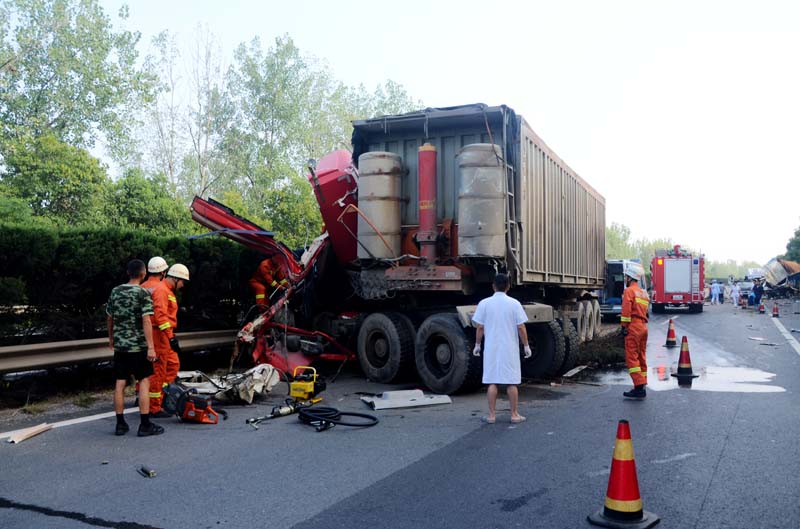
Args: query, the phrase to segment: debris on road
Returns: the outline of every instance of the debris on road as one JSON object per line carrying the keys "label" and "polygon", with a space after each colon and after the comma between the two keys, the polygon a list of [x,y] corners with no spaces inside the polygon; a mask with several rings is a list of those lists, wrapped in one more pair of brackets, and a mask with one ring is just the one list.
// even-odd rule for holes
{"label": "debris on road", "polygon": [[769,342],[765,342],[758,345],[766,346],[768,346],[775,347],[779,345],[777,343]]}
{"label": "debris on road", "polygon": [[242,401],[250,405],[256,397],[266,397],[280,380],[280,374],[271,364],[260,364],[242,373],[230,374],[222,376],[210,376],[200,371],[184,371],[178,373],[178,379],[182,386],[195,389],[200,394],[213,395],[216,400],[231,403]]}
{"label": "debris on road", "polygon": [[362,396],[361,400],[366,403],[374,410],[404,408],[416,407],[443,404],[452,404],[451,398],[446,395],[425,395],[423,390],[416,390],[409,390],[387,391],[375,396]]}
{"label": "debris on road", "polygon": [[17,444],[51,429],[52,429],[53,425],[45,422],[41,424],[22,430],[13,435],[9,437],[8,442],[9,443]]}
{"label": "debris on road", "polygon": [[156,471],[144,465],[137,469],[137,472],[141,474],[144,477],[149,478],[153,478],[157,476],[157,475]]}
{"label": "debris on road", "polygon": [[766,339],[762,337],[761,337],[748,337],[748,339],[756,341],[762,341]]}
{"label": "debris on road", "polygon": [[575,375],[588,367],[587,365],[580,365],[568,371],[561,376],[564,378],[569,378]]}

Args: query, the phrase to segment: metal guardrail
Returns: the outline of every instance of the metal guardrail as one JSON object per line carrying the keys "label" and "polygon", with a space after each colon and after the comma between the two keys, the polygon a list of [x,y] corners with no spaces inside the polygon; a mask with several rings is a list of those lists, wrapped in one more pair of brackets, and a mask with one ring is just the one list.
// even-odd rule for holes
{"label": "metal guardrail", "polygon": [[[23,371],[63,365],[111,360],[114,354],[109,347],[107,338],[68,341],[0,347],[0,373]],[[229,346],[233,347],[237,331],[233,330],[186,332],[177,334],[182,351],[190,352],[199,350]]]}

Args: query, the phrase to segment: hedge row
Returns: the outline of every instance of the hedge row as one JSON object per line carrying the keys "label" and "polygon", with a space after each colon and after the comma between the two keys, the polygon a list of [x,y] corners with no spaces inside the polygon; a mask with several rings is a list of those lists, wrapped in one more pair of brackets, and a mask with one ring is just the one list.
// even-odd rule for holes
{"label": "hedge row", "polygon": [[210,237],[193,240],[181,236],[165,237],[130,230],[78,228],[62,229],[0,224],[0,345],[95,337],[103,335],[105,326],[104,306],[112,287],[126,281],[125,269],[128,261],[136,257],[145,261],[155,255],[161,255],[170,263],[181,262],[189,267],[192,280],[180,295],[179,325],[182,330],[198,330],[236,327],[253,299],[246,282],[262,257],[242,246],[219,237]]}

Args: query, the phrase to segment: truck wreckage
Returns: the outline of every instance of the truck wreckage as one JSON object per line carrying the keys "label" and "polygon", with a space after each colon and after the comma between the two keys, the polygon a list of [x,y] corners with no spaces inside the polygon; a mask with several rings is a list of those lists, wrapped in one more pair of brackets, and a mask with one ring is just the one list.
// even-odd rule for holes
{"label": "truck wreckage", "polygon": [[[339,150],[324,156],[308,174],[326,230],[302,254],[294,252],[267,231],[217,201],[195,197],[191,207],[193,219],[210,230],[277,260],[288,282],[267,308],[238,332],[235,355],[251,356],[256,364],[269,363],[284,374],[319,359],[346,361],[357,359],[368,378],[383,383],[406,380],[415,373],[437,394],[473,389],[481,383],[482,359],[471,354],[476,334],[470,318],[479,300],[491,294],[491,284],[496,273],[508,273],[514,295],[528,314],[528,334],[534,357],[522,361],[523,377],[551,377],[570,370],[576,362],[579,340],[577,329],[590,329],[601,313],[595,292],[604,285],[605,205],[603,197],[576,174],[535,134],[526,121],[507,106],[465,105],[353,122],[353,152]],[[591,340],[593,332],[581,333],[582,338]]]}

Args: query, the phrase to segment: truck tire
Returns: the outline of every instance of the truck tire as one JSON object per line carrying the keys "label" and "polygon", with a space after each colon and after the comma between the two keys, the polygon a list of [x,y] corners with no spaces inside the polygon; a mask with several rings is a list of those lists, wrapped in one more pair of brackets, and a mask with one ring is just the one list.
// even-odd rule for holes
{"label": "truck tire", "polygon": [[360,365],[369,380],[381,383],[389,383],[409,374],[412,370],[414,351],[414,330],[410,320],[401,314],[390,312],[385,313],[372,313],[365,319],[360,328],[357,340],[357,353]]}
{"label": "truck tire", "polygon": [[428,317],[422,324],[417,332],[416,341],[415,361],[418,374],[427,387],[436,393],[447,394],[472,390],[480,385],[482,372],[482,358],[473,356],[474,338],[469,336],[455,314],[439,313]]}
{"label": "truck tire", "polygon": [[601,329],[602,318],[599,301],[594,298],[591,302],[593,321],[593,326],[591,340],[599,338]]}
{"label": "truck tire", "polygon": [[552,377],[556,375],[564,363],[565,349],[565,342],[563,332],[560,325],[554,321],[549,322],[532,324],[527,325],[528,338],[533,352],[531,359],[522,359],[522,375],[527,378],[537,378]]}
{"label": "truck tire", "polygon": [[578,303],[583,306],[584,323],[581,332],[579,335],[579,341],[583,343],[591,341],[594,331],[594,317],[591,302],[587,300],[583,300]]}
{"label": "truck tire", "polygon": [[656,303],[652,305],[652,310],[654,314],[662,314],[666,311],[665,310],[664,304]]}
{"label": "truck tire", "polygon": [[577,361],[579,352],[579,341],[577,331],[569,318],[565,318],[559,322],[564,335],[565,347],[564,361],[557,373],[559,375],[560,375],[568,371],[574,367]]}
{"label": "truck tire", "polygon": [[585,341],[586,317],[586,307],[582,302],[578,301],[575,306],[575,311],[577,315],[574,321],[574,326],[575,326],[579,341],[579,343],[583,343]]}

